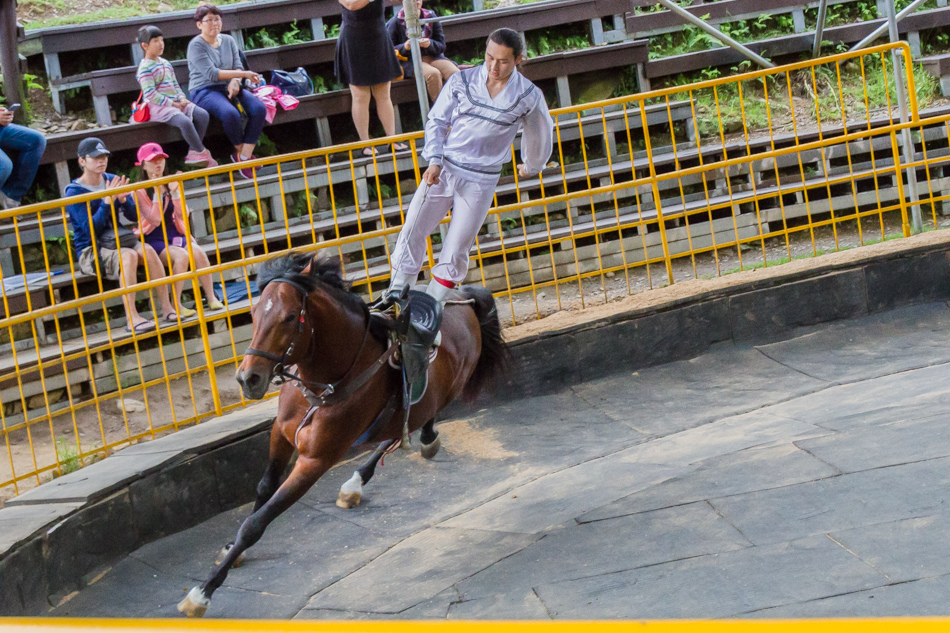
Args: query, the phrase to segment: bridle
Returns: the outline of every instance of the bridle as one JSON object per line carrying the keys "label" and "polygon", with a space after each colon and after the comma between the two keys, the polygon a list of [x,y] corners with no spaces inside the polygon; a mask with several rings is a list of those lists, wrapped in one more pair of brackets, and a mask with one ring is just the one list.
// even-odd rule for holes
{"label": "bridle", "polygon": [[[259,356],[277,363],[272,372],[272,382],[279,385],[292,380],[314,408],[335,403],[344,399],[364,385],[389,359],[396,352],[397,346],[389,345],[387,351],[358,376],[347,383],[347,380],[355,368],[369,337],[371,321],[367,310],[366,326],[361,344],[348,370],[340,380],[329,384],[306,380],[287,369],[299,337],[303,334],[307,317],[308,298],[310,291],[296,281],[282,277],[271,280],[268,284],[285,283],[295,288],[301,295],[302,306],[299,314],[297,330],[287,349],[282,356],[263,350],[247,347],[245,355]],[[308,352],[313,343],[315,331],[311,322]]]}

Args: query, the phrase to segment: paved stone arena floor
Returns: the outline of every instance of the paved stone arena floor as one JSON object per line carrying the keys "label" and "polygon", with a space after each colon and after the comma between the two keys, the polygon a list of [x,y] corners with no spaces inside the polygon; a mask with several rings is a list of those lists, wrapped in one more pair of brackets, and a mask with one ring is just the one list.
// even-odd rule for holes
{"label": "paved stone arena floor", "polygon": [[[950,586],[950,309],[944,304],[930,304],[793,332],[791,340],[755,347],[721,346],[698,358],[584,383],[557,395],[525,399],[442,424],[442,451],[432,462],[402,451],[387,459],[365,491],[363,505],[348,511],[333,506],[339,487],[353,472],[353,463],[337,466],[293,509],[276,521],[216,594],[206,617],[352,619],[733,618],[948,615]],[[139,549],[51,613],[55,615],[177,617],[175,604],[210,571],[216,551],[233,536],[249,505]]]}

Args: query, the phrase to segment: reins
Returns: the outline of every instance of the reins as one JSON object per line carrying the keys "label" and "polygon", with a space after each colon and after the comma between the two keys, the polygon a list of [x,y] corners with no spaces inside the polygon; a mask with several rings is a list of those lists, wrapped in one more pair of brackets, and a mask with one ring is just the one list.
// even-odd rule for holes
{"label": "reins", "polygon": [[[351,380],[347,380],[355,368],[370,335],[371,321],[368,311],[366,313],[366,326],[361,344],[350,367],[341,379],[329,384],[306,380],[288,370],[287,364],[292,356],[298,337],[303,333],[306,320],[309,291],[299,283],[286,278],[276,278],[269,283],[287,283],[299,291],[302,297],[302,305],[298,320],[298,328],[287,350],[280,356],[270,352],[249,347],[245,350],[245,355],[259,356],[276,362],[272,380],[276,385],[293,380],[311,405],[311,409],[305,417],[304,422],[308,420],[316,408],[329,405],[344,400],[367,383],[392,356],[398,347],[390,344],[385,352],[360,374]],[[311,322],[310,337],[310,346],[313,346],[314,330]]]}

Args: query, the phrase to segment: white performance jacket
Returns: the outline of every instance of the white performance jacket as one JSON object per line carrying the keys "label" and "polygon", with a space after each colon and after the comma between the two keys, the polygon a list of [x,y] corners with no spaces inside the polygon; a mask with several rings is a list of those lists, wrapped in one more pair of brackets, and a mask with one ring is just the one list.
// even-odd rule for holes
{"label": "white performance jacket", "polygon": [[553,142],[553,123],[542,91],[515,69],[504,88],[492,99],[486,87],[487,71],[484,64],[452,74],[431,109],[425,128],[425,142],[423,157],[431,165],[441,165],[462,179],[495,184],[503,166],[511,160],[511,145],[522,126],[521,157],[527,173],[536,174],[543,169],[551,154]]}

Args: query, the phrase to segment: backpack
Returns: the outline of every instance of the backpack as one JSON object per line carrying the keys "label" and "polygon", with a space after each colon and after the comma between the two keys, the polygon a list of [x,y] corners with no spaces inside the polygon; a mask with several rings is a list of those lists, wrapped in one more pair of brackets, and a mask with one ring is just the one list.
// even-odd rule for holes
{"label": "backpack", "polygon": [[293,72],[288,72],[281,70],[271,70],[269,84],[280,88],[282,94],[298,97],[309,95],[313,93],[313,82],[303,68],[299,68]]}

